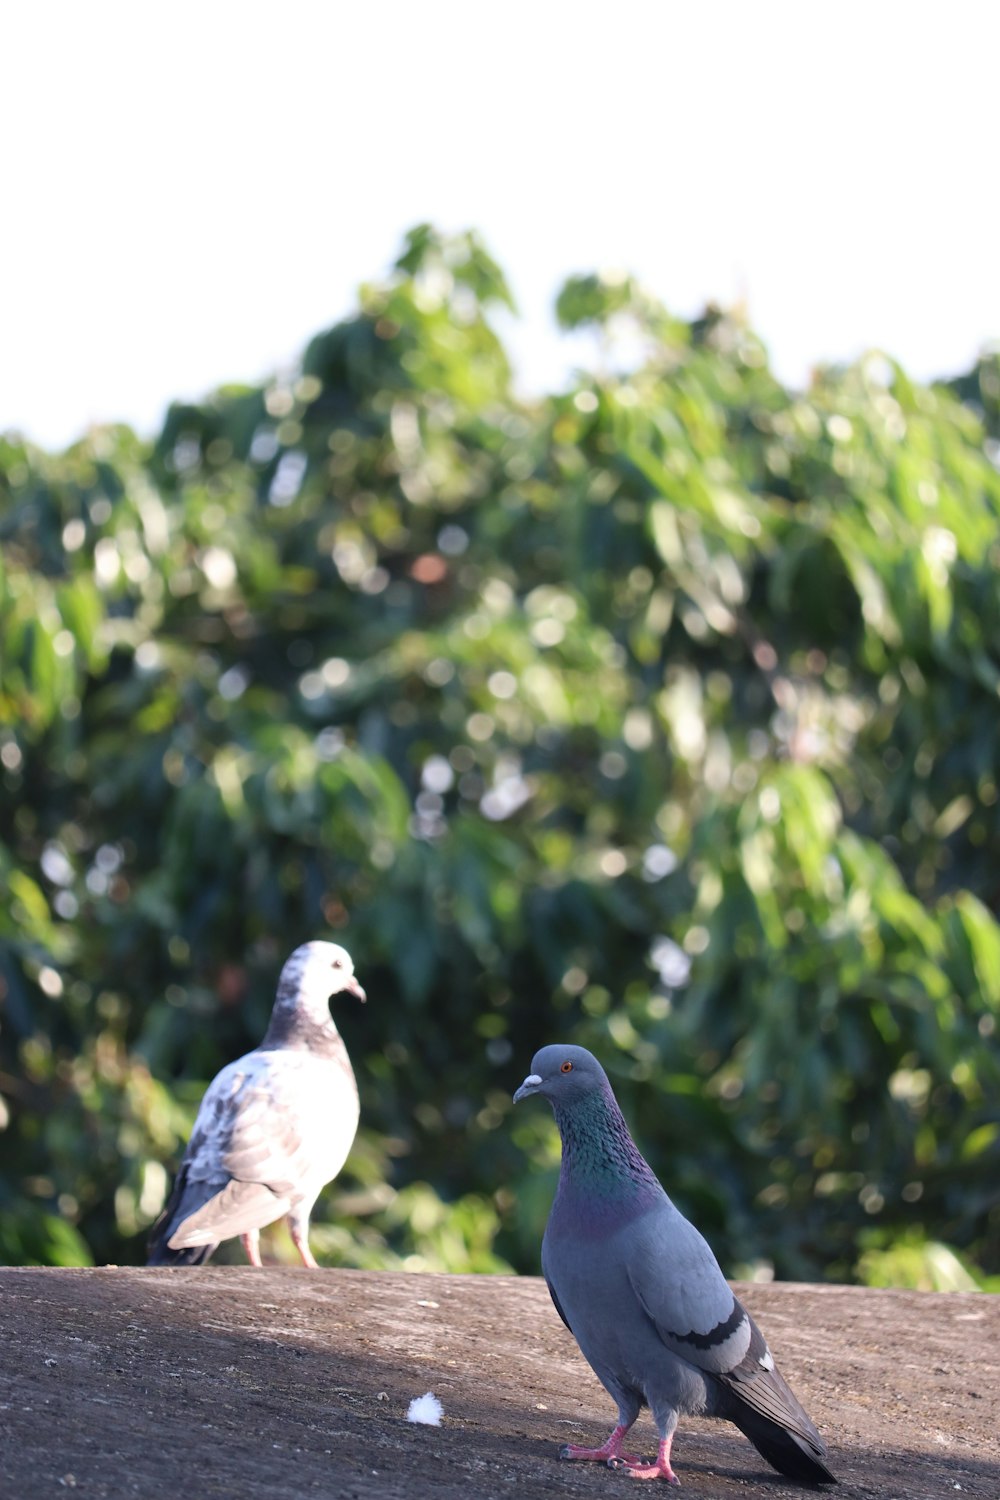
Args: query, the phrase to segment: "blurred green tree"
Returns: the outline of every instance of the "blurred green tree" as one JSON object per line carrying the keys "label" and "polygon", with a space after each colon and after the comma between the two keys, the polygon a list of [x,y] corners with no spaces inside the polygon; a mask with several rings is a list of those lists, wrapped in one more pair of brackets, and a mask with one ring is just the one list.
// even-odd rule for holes
{"label": "blurred green tree", "polygon": [[880,354],[787,392],[742,316],[712,308],[689,325],[672,317],[629,278],[573,277],[557,302],[563,326],[595,333],[596,368],[543,402],[518,400],[491,315],[512,303],[501,272],[475,236],[416,228],[386,282],[361,289],[357,314],[311,341],[296,375],[171,408],[151,447],[123,428],[99,429],[61,456],[0,440],[0,941],[0,1259],[17,1262],[137,1261],[208,1077],[262,1035],[280,962],[298,941],[331,931],[350,948],[373,1003],[338,1015],[360,1077],[364,1127],[347,1169],[318,1211],[314,1245],[338,1264],[532,1270],[558,1160],[554,1128],[542,1110],[510,1113],[510,1096],[540,1043],[571,1036],[603,1057],[646,1151],[733,1272],[920,1282],[1000,1273],[1000,928],[997,923],[1000,481],[995,462],[995,357],[952,386],[917,387]]}

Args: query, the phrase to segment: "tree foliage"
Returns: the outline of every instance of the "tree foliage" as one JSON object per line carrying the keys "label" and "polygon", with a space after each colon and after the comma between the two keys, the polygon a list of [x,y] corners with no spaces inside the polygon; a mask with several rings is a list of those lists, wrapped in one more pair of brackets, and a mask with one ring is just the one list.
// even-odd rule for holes
{"label": "tree foliage", "polygon": [[952,387],[915,385],[883,355],[817,374],[807,393],[785,390],[741,317],[714,309],[687,325],[627,278],[574,277],[557,303],[563,326],[594,331],[598,362],[563,394],[521,401],[490,316],[511,301],[501,272],[473,234],[449,238],[419,226],[386,282],[361,289],[357,314],[313,339],[294,373],[172,409],[151,446],[121,427],[94,431],[63,455],[47,455],[11,435],[0,443],[0,875],[0,1108],[0,1258],[42,1264],[138,1260],[208,1077],[262,1035],[280,962],[299,940],[332,933],[349,946],[372,1003],[337,1013],[360,1076],[363,1129],[346,1171],[321,1206],[315,1243],[330,1263],[532,1270],[559,1154],[550,1118],[509,1102],[538,1045],[568,1037],[602,1056],[648,1156],[734,1272],[772,1266],[781,1276],[919,1280],[959,1261],[1000,1273],[1000,929],[997,914],[1000,503],[994,356]]}

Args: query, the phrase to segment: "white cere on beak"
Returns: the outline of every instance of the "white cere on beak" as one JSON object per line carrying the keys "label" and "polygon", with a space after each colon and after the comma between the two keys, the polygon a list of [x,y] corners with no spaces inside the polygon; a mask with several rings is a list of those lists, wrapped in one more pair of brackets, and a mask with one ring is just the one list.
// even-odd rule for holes
{"label": "white cere on beak", "polygon": [[517,1103],[523,1098],[536,1092],[537,1088],[541,1085],[542,1079],[540,1075],[533,1074],[529,1074],[513,1095],[513,1102]]}

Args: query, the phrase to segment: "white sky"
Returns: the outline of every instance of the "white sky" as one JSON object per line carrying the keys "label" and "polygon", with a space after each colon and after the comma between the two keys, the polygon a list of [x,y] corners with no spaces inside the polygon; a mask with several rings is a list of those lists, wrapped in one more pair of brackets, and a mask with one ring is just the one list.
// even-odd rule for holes
{"label": "white sky", "polygon": [[972,0],[615,0],[508,0],[501,6],[442,0],[127,0],[34,0],[4,8],[0,123],[0,430],[16,428],[49,447],[69,443],[93,420],[124,419],[151,433],[171,397],[198,397],[225,380],[255,380],[294,360],[309,337],[350,309],[357,284],[385,274],[409,225],[428,219],[449,230],[476,226],[511,280],[523,317],[507,337],[526,389],[540,391],[561,381],[577,351],[555,332],[551,303],[566,274],[608,267],[632,269],[677,313],[744,297],[781,378],[801,384],[812,364],[882,346],[921,379],[967,368],[981,345],[1000,336],[1000,217],[996,165],[1000,5]]}

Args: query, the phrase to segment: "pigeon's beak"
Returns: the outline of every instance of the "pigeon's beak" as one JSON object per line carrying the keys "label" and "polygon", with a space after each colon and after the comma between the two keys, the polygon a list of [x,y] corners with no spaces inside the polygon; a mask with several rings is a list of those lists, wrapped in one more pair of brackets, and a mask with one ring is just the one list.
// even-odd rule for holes
{"label": "pigeon's beak", "polygon": [[354,995],[363,1003],[367,1000],[366,992],[357,979],[352,974],[344,984],[344,988]]}
{"label": "pigeon's beak", "polygon": [[529,1074],[525,1079],[521,1085],[513,1095],[513,1102],[518,1102],[525,1098],[537,1093],[542,1083],[541,1075]]}

